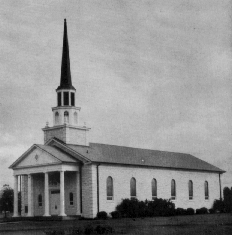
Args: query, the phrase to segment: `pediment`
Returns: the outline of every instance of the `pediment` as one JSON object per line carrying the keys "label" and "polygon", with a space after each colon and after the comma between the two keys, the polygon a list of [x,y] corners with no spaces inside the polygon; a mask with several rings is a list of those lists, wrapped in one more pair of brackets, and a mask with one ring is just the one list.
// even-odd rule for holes
{"label": "pediment", "polygon": [[54,164],[58,164],[62,162],[62,161],[57,158],[49,153],[38,147],[38,146],[35,145],[31,148],[20,157],[12,166],[12,167],[17,168],[33,166],[46,165]]}

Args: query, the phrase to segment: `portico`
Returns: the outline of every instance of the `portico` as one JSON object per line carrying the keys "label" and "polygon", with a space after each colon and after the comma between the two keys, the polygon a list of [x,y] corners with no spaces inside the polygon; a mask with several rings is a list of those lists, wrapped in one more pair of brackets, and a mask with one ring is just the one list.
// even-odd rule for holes
{"label": "portico", "polygon": [[[18,208],[18,192],[19,176],[22,176],[22,189],[23,187],[22,196],[22,216],[47,216],[58,215],[56,216],[81,215],[80,206],[80,163],[63,152],[63,156],[59,155],[59,159],[55,158],[49,160],[48,154],[51,158],[51,156],[48,152],[41,149],[37,146],[33,146],[32,148],[19,162],[15,163],[14,169],[14,217],[19,217]],[[64,163],[60,160],[66,156],[65,160],[70,162]],[[50,151],[55,149],[49,146]]]}

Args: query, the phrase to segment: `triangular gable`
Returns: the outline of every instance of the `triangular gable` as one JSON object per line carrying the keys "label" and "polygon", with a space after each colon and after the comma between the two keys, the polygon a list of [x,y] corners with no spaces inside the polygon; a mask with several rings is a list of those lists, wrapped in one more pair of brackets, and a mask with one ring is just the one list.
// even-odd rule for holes
{"label": "triangular gable", "polygon": [[61,141],[54,137],[54,138],[51,139],[46,142],[45,145],[49,146],[53,146],[60,149],[65,152],[72,156],[76,159],[84,163],[84,164],[86,163],[90,163],[91,161],[90,159],[84,156],[78,152],[69,147],[62,141]]}
{"label": "triangular gable", "polygon": [[20,157],[9,167],[12,168],[17,168],[33,166],[45,165],[56,164],[62,163],[62,161],[57,158],[46,151],[43,150],[43,149],[36,145],[34,145],[29,149]]}

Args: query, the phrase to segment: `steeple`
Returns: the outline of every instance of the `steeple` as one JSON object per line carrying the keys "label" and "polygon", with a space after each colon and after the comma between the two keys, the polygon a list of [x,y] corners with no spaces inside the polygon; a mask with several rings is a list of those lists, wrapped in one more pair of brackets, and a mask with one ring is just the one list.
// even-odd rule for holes
{"label": "steeple", "polygon": [[70,66],[69,51],[68,39],[67,32],[67,24],[65,18],[64,23],[63,48],[62,59],[61,71],[60,86],[56,89],[57,97],[57,106],[52,108],[53,114],[53,126],[49,127],[47,124],[43,129],[44,133],[44,140],[45,144],[51,138],[55,137],[67,144],[83,145],[87,146],[89,145],[88,138],[88,133],[90,129],[85,125],[80,127],[79,120],[79,115],[81,108],[75,106],[75,97],[76,89],[72,86]]}
{"label": "steeple", "polygon": [[66,19],[64,19],[64,26],[63,43],[62,61],[61,66],[61,72],[60,85],[57,89],[57,91],[61,89],[75,89],[72,85],[71,74],[70,65],[69,50],[68,37],[67,30],[67,26]]}

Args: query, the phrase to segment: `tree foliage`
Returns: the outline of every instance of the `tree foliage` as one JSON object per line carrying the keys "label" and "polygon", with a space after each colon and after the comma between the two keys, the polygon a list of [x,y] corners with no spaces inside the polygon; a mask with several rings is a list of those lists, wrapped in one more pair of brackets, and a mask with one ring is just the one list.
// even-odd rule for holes
{"label": "tree foliage", "polygon": [[4,185],[0,192],[0,211],[4,211],[6,216],[6,211],[14,212],[13,211],[13,202],[14,192],[12,188],[8,185]]}
{"label": "tree foliage", "polygon": [[230,189],[227,187],[226,186],[223,190],[223,193],[224,199],[216,200],[214,201],[213,208],[214,211],[223,212],[232,212],[232,188]]}
{"label": "tree foliage", "polygon": [[232,188],[230,189],[227,187],[225,187],[223,191],[224,199],[225,212],[232,212]]}

